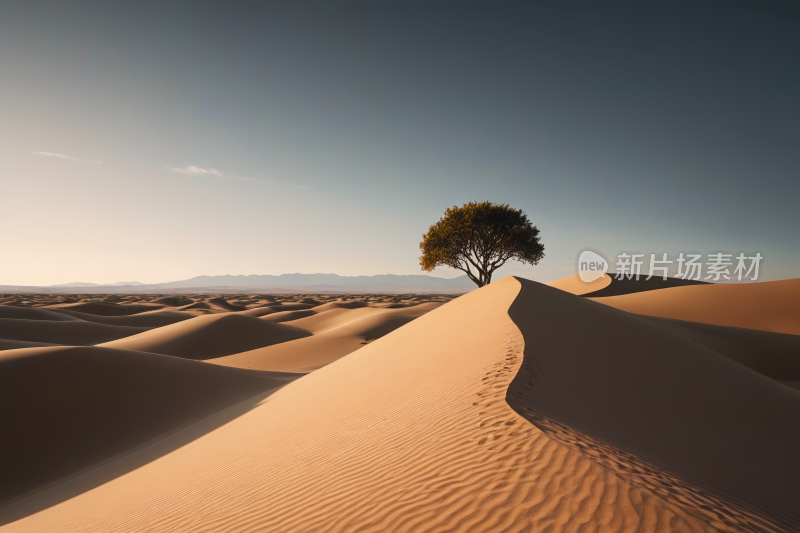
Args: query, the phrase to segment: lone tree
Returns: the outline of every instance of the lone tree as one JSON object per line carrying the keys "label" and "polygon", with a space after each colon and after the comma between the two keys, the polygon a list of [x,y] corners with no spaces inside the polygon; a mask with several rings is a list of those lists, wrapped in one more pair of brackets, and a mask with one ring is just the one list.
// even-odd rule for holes
{"label": "lone tree", "polygon": [[544,257],[544,246],[540,243],[538,230],[521,210],[511,208],[506,204],[494,204],[490,202],[471,202],[461,207],[448,208],[442,218],[428,229],[420,245],[422,253],[420,260],[422,270],[429,272],[440,266],[447,266],[464,271],[471,280],[481,287],[491,282],[492,273],[511,259],[535,265]]}

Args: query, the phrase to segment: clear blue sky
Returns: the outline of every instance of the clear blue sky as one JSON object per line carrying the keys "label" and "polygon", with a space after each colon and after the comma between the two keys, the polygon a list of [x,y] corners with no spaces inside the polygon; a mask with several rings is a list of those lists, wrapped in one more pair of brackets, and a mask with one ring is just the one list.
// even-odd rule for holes
{"label": "clear blue sky", "polygon": [[[683,251],[761,252],[763,280],[800,277],[799,217],[800,148],[800,11],[793,2],[374,2],[292,0],[281,2],[3,2],[0,8],[0,181],[2,193],[0,284],[52,284],[65,282],[168,281],[202,275],[334,272],[343,275],[420,273],[418,241],[446,207],[475,200],[502,202],[524,210],[541,231],[547,257],[536,267],[513,265],[501,271],[546,282],[573,273],[577,252],[589,246],[611,256],[622,250],[674,254]],[[452,277],[461,273],[439,268],[433,275]]]}

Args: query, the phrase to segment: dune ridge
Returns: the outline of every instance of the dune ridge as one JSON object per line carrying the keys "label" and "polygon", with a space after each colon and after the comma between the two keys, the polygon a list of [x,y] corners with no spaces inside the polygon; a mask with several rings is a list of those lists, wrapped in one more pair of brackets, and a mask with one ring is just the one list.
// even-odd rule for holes
{"label": "dune ridge", "polygon": [[581,280],[579,274],[574,274],[549,283],[549,286],[577,295],[582,295],[598,291],[608,286],[612,283],[612,277],[606,274],[588,283]]}
{"label": "dune ridge", "polygon": [[225,356],[305,337],[312,335],[304,330],[293,326],[268,322],[255,317],[240,315],[236,313],[220,313],[196,317],[126,338],[102,344],[104,347],[153,353],[191,359],[207,359]]}
{"label": "dune ridge", "polygon": [[[523,288],[508,313],[526,340],[524,363],[508,392],[508,402],[519,413],[553,437],[575,447],[633,483],[646,487],[695,514],[705,516],[711,525],[725,531],[800,531],[800,482],[796,475],[800,468],[796,451],[800,446],[800,394],[697,343],[657,326],[645,317],[639,317],[526,280],[519,280]],[[629,296],[649,296],[670,291],[715,290],[719,285],[675,288]]]}

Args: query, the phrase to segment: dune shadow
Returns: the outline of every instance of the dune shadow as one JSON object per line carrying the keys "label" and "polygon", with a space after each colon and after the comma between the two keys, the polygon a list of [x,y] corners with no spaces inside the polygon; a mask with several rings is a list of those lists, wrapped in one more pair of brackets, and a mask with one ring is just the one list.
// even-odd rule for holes
{"label": "dune shadow", "polygon": [[176,429],[170,433],[151,440],[135,449],[110,459],[99,465],[95,465],[85,471],[31,493],[23,495],[0,508],[0,527],[59,504],[111,481],[158,459],[225,425],[248,412],[282,387],[282,386],[255,395],[193,423]]}

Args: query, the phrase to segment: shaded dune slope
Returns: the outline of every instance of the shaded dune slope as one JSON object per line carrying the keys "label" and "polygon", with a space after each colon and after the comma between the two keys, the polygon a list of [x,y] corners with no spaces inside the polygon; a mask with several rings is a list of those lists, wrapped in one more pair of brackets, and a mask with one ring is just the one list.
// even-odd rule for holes
{"label": "shaded dune slope", "polygon": [[[668,501],[682,504],[720,529],[732,531],[800,531],[800,455],[800,394],[689,339],[696,331],[684,337],[662,324],[522,279],[522,290],[508,312],[525,339],[524,363],[508,391],[508,402],[514,409],[555,438],[568,443],[635,484],[652,489]],[[721,287],[712,285],[671,289],[633,296],[652,296],[673,291],[714,291]],[[720,304],[709,300],[712,307]]]}
{"label": "shaded dune slope", "polygon": [[0,318],[28,320],[66,321],[75,321],[80,319],[76,317],[50,309],[19,307],[0,305]]}
{"label": "shaded dune slope", "polygon": [[800,381],[800,335],[782,334],[742,328],[722,326],[648,316],[638,315],[639,318],[674,335],[682,337],[709,349],[774,380],[783,382],[787,381],[791,382]]}
{"label": "shaded dune slope", "polygon": [[0,319],[0,339],[68,345],[87,346],[115,340],[145,332],[151,328],[109,325],[78,320],[74,321],[25,320],[21,319]]}
{"label": "shaded dune slope", "polygon": [[726,326],[800,335],[800,278],[768,282],[741,284],[714,284],[672,288],[651,292],[601,298],[595,301],[632,313]]}
{"label": "shaded dune slope", "polygon": [[311,335],[307,331],[287,325],[271,323],[258,318],[231,313],[201,316],[116,341],[105,343],[104,347],[161,354],[190,359],[207,359],[224,356],[305,337]]}
{"label": "shaded dune slope", "polygon": [[131,315],[109,316],[95,315],[70,310],[60,309],[54,313],[86,321],[104,324],[115,325],[154,328],[168,325],[193,318],[197,316],[190,313],[165,309],[160,309],[148,311]]}
{"label": "shaded dune slope", "polygon": [[57,304],[46,306],[43,308],[68,310],[97,315],[106,316],[117,316],[130,315],[162,308],[164,306],[156,304],[120,304],[109,302],[77,302],[79,303]]}
{"label": "shaded dune slope", "polygon": [[47,346],[61,346],[55,343],[48,343],[38,342],[24,341],[10,340],[0,339],[0,351],[5,350],[17,349],[22,348],[40,347]]}
{"label": "shaded dune slope", "polygon": [[[298,319],[312,316],[316,314],[313,310],[307,308],[306,310],[278,311],[271,310],[273,313],[264,313],[256,314],[254,313],[250,316],[256,316],[263,317],[264,320],[277,323],[296,320]],[[249,312],[244,312],[245,313],[250,314]]]}
{"label": "shaded dune slope", "polygon": [[646,279],[646,275],[641,276],[639,280],[623,278],[618,280],[612,273],[610,282],[607,286],[594,291],[582,294],[585,296],[592,297],[603,297],[616,296],[664,289],[678,287],[700,285],[709,285],[710,283],[704,281],[687,279],[673,278],[654,277],[649,280]]}
{"label": "shaded dune slope", "polygon": [[5,503],[26,493],[40,489],[147,443],[185,425],[258,393],[284,385],[286,380],[258,377],[236,370],[166,356],[93,347],[56,347],[13,350],[0,353],[0,403],[5,406],[0,413],[0,425],[3,429],[3,475],[0,484],[0,503]]}
{"label": "shaded dune slope", "polygon": [[165,297],[158,299],[154,300],[150,303],[165,305],[163,306],[176,307],[190,305],[194,301],[188,298],[182,297]]}
{"label": "shaded dune slope", "polygon": [[[286,303],[270,303],[263,306],[260,308],[267,308],[275,312],[291,311],[315,308],[314,304],[293,302],[288,302]],[[245,312],[252,311],[249,310]]]}
{"label": "shaded dune slope", "polygon": [[[521,288],[518,280],[507,278],[452,301],[350,355],[288,385],[237,418],[165,456],[69,500],[9,525],[13,532],[186,531],[375,532],[582,532],[589,525],[594,532],[712,532],[714,528],[623,480],[571,448],[550,439],[512,410],[505,401],[506,391],[522,360],[522,336],[506,312]],[[19,501],[8,513],[27,504]],[[47,491],[32,498],[47,497]]]}

